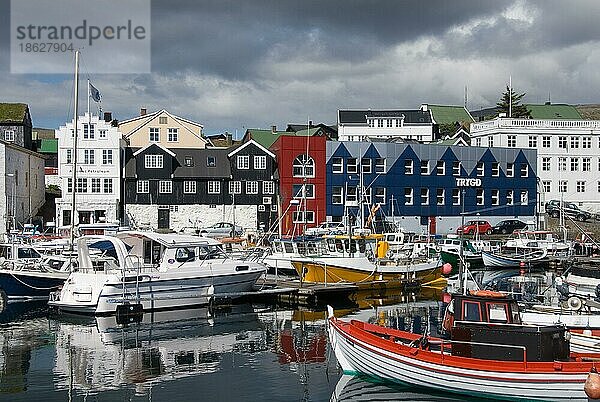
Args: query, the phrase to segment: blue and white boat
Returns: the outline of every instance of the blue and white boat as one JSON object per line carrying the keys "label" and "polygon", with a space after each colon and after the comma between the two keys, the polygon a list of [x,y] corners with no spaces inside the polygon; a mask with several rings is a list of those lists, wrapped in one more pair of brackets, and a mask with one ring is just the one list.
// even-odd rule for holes
{"label": "blue and white boat", "polygon": [[[217,240],[195,236],[132,231],[119,233],[115,236],[83,236],[77,240],[77,267],[69,276],[60,292],[52,295],[48,304],[66,312],[105,315],[117,313],[118,306],[134,304],[144,311],[175,309],[209,304],[213,297],[234,297],[253,290],[257,281],[266,271],[266,266],[260,263],[232,258],[223,251],[222,244]],[[92,249],[103,249],[101,254],[93,254]]]}
{"label": "blue and white boat", "polygon": [[545,261],[547,256],[547,249],[538,249],[526,252],[516,253],[495,253],[482,251],[481,254],[484,265],[489,268],[508,268],[531,267],[535,266]]}

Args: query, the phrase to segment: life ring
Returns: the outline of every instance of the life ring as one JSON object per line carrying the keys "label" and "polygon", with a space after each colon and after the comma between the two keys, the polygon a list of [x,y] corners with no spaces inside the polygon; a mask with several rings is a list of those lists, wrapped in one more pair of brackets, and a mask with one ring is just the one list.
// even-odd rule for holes
{"label": "life ring", "polygon": [[475,291],[470,291],[470,295],[474,296],[485,297],[494,297],[492,298],[506,297],[503,293],[495,291],[487,290],[477,290]]}

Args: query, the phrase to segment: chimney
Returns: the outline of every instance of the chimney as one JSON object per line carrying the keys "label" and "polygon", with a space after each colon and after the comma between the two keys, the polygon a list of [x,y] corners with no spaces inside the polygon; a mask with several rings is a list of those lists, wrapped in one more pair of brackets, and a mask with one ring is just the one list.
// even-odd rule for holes
{"label": "chimney", "polygon": [[277,127],[276,125],[272,125],[272,132],[273,134],[277,133]]}
{"label": "chimney", "polygon": [[226,137],[226,143],[228,146],[232,145],[232,134],[226,131],[225,133]]}
{"label": "chimney", "polygon": [[147,109],[144,107],[143,106],[140,110],[140,116],[145,116],[147,113]]}
{"label": "chimney", "polygon": [[112,120],[112,112],[104,112],[104,121],[107,122],[111,122]]}
{"label": "chimney", "polygon": [[308,125],[308,129],[312,128],[313,126],[313,121],[311,120],[309,120]]}

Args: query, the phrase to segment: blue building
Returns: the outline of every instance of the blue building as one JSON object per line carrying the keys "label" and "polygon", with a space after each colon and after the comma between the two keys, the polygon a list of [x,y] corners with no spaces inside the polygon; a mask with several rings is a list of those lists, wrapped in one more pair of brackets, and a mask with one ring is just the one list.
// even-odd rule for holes
{"label": "blue building", "polygon": [[[379,204],[378,215],[398,222],[405,230],[443,233],[456,230],[462,221],[461,214],[464,210],[466,220],[475,218],[488,220],[492,225],[503,219],[518,217],[524,221],[534,220],[537,196],[536,151],[527,149],[467,147],[427,144],[373,142],[341,142],[327,141],[326,158],[326,197],[328,218],[335,221],[342,220],[344,216],[357,216],[358,205],[371,206]],[[369,210],[366,206],[362,216],[368,216]]]}

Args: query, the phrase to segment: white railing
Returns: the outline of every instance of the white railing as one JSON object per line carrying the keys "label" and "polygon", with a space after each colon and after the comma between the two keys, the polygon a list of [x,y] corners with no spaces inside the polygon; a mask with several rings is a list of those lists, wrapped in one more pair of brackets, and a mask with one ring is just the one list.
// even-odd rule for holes
{"label": "white railing", "polygon": [[564,120],[542,119],[526,119],[504,118],[498,118],[493,120],[479,123],[472,123],[470,132],[473,134],[480,131],[484,131],[502,127],[507,128],[545,128],[568,129],[600,129],[600,120]]}

